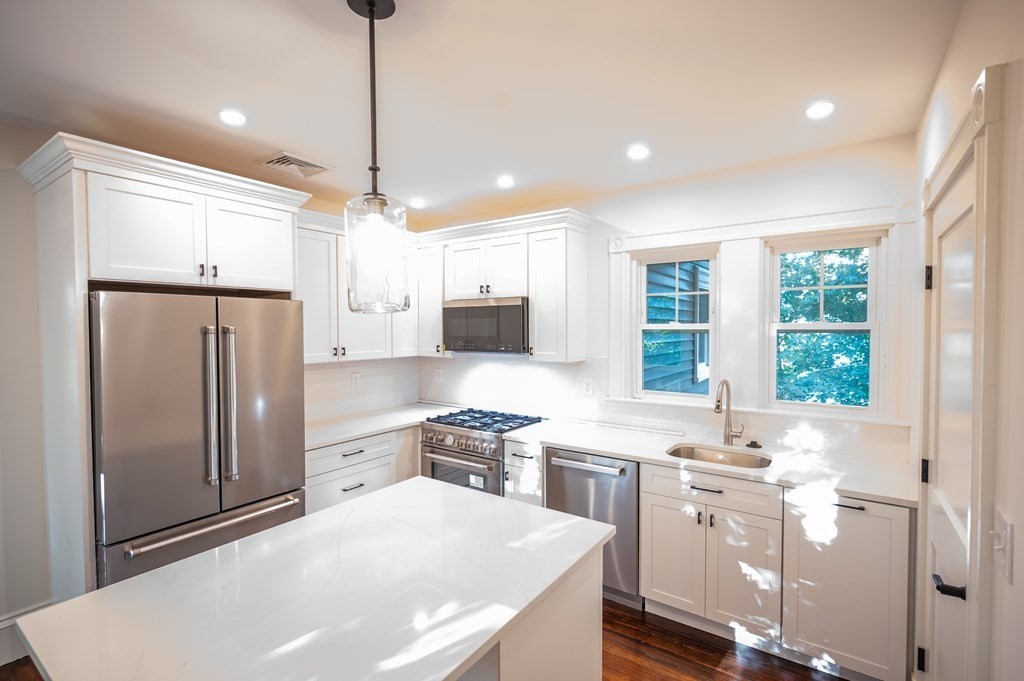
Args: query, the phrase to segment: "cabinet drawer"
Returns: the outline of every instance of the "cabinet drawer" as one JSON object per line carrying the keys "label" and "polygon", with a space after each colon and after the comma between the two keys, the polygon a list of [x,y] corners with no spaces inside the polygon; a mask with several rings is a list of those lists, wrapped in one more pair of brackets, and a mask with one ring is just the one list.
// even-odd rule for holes
{"label": "cabinet drawer", "polygon": [[327,472],[345,468],[363,462],[389,455],[397,454],[397,447],[395,433],[391,432],[306,451],[306,477],[310,478]]}
{"label": "cabinet drawer", "polygon": [[643,464],[641,468],[641,491],[678,499],[710,504],[725,509],[751,513],[765,517],[781,519],[783,514],[783,488],[777,485],[696,472],[671,467]]}
{"label": "cabinet drawer", "polygon": [[395,483],[396,458],[393,454],[383,458],[379,458],[339,470],[307,478],[306,483],[306,510],[307,514],[356,498]]}

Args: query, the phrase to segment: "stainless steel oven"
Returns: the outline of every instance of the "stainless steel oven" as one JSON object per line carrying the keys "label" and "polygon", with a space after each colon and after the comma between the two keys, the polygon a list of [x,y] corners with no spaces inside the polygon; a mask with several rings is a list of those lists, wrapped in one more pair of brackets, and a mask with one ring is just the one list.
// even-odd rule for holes
{"label": "stainless steel oven", "polygon": [[422,475],[495,495],[504,495],[505,467],[503,458],[502,437],[503,433],[538,422],[540,418],[498,412],[478,410],[465,410],[430,418],[421,425],[422,435],[420,449]]}

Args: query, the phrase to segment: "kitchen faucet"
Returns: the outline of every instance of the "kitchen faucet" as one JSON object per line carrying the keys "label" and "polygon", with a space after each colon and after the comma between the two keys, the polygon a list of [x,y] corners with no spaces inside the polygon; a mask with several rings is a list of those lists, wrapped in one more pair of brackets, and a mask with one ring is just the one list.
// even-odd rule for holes
{"label": "kitchen faucet", "polygon": [[722,402],[723,390],[725,395],[725,412],[723,442],[726,445],[733,445],[735,439],[742,435],[744,428],[741,424],[739,431],[733,431],[732,423],[731,387],[727,379],[722,379],[718,385],[715,405],[714,410],[715,413],[723,413]]}

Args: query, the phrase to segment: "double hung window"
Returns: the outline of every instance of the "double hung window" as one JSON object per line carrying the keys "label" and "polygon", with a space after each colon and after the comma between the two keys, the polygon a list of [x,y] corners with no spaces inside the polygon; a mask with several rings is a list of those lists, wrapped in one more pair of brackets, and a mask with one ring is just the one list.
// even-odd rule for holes
{"label": "double hung window", "polygon": [[809,244],[772,249],[773,275],[772,297],[770,402],[832,405],[876,410],[879,350],[876,279],[878,240],[849,243]]}
{"label": "double hung window", "polygon": [[643,267],[644,291],[639,329],[640,363],[638,374],[640,393],[705,396],[709,394],[713,363],[714,281],[714,256],[699,259],[650,262]]}

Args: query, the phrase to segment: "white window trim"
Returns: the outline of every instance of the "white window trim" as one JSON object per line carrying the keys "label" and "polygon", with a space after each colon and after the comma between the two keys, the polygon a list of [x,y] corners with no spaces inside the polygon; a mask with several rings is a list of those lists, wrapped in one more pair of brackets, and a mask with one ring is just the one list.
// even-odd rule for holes
{"label": "white window trim", "polygon": [[[888,289],[888,230],[877,232],[860,232],[856,234],[798,237],[765,241],[770,283],[765,287],[768,334],[767,346],[763,361],[763,384],[766,388],[762,403],[766,409],[779,412],[847,415],[876,418],[887,413],[886,367],[889,350],[889,343],[880,320],[886,320],[885,297],[877,294]],[[869,331],[871,335],[871,349],[869,375],[869,403],[867,407],[785,401],[777,399],[777,338],[779,330],[838,331]],[[868,318],[866,323],[831,323],[823,322],[808,324],[780,322],[780,254],[814,250],[869,247]]]}
{"label": "white window trim", "polygon": [[[631,289],[632,304],[634,312],[632,316],[630,352],[632,358],[629,384],[633,399],[656,403],[680,404],[698,406],[703,404],[710,405],[713,401],[711,386],[717,385],[719,373],[719,336],[717,311],[719,306],[719,243],[635,253],[630,254],[636,265],[635,270],[636,274]],[[709,335],[709,393],[706,395],[643,390],[643,377],[642,334],[644,330],[683,331],[707,331]],[[692,261],[709,260],[709,318],[707,324],[683,324],[679,323],[647,324],[646,268],[648,264]]]}

